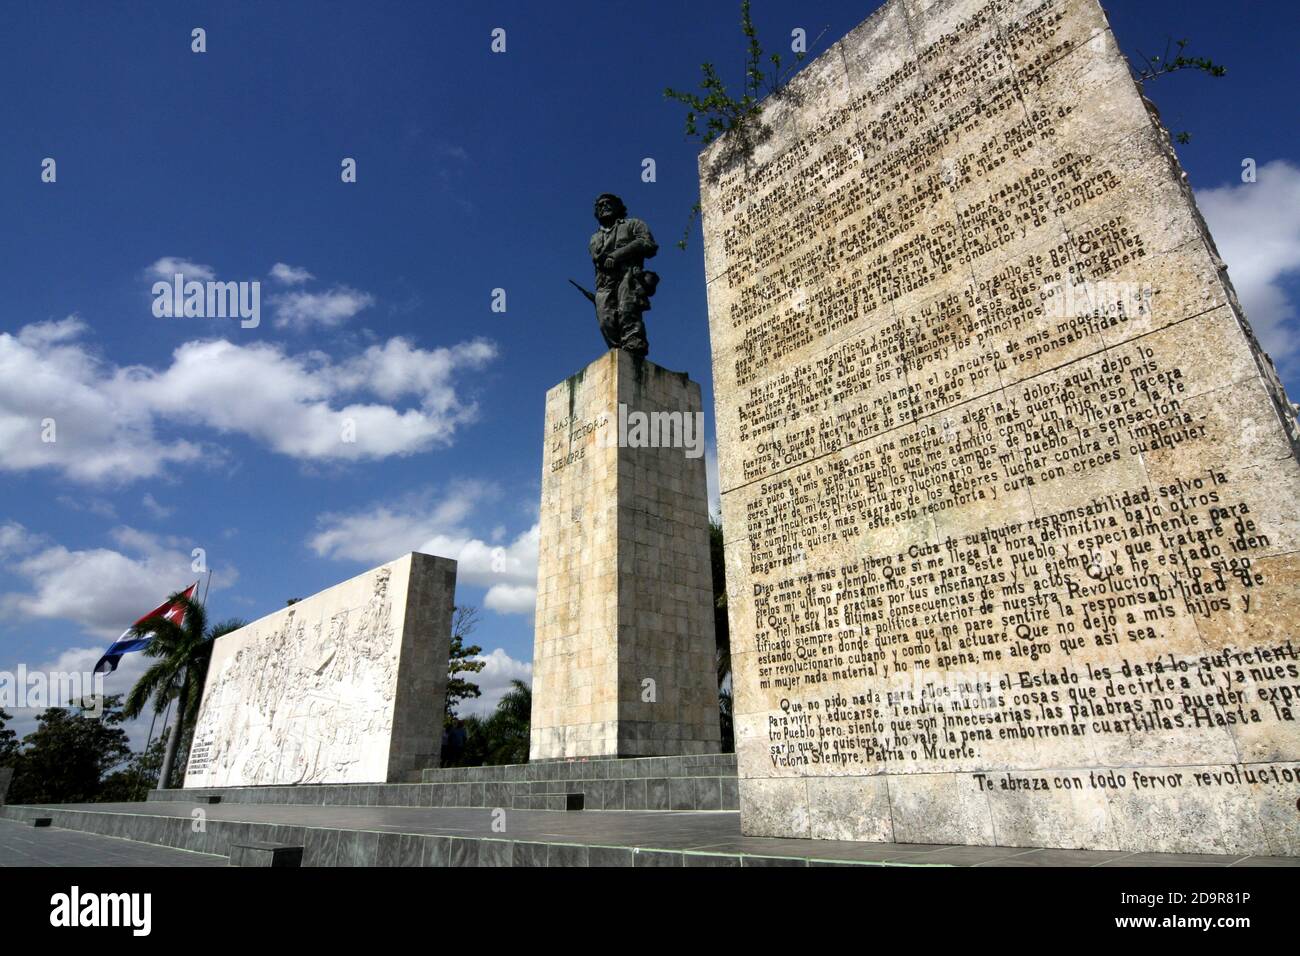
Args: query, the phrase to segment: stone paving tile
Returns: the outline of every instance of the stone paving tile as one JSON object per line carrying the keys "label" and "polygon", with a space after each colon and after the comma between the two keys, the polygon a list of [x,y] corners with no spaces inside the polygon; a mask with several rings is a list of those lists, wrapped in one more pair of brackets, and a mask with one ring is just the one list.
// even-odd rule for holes
{"label": "stone paving tile", "polygon": [[228,858],[139,843],[72,830],[53,828],[39,828],[9,820],[0,820],[0,867],[54,866],[117,867],[150,866],[191,867],[228,866]]}
{"label": "stone paving tile", "polygon": [[1253,856],[1244,858],[1230,865],[1234,867],[1282,867],[1295,866],[1296,864],[1292,858],[1278,857],[1267,857]]}
{"label": "stone paving tile", "polygon": [[[914,854],[908,857],[907,861],[916,863],[964,866],[970,866],[1016,859],[1026,852],[1024,848],[1008,848],[973,846],[955,846],[935,850],[931,852]],[[1072,862],[1067,863],[1063,860],[1056,865],[1077,865]],[[1088,862],[1083,865],[1094,865]]]}
{"label": "stone paving tile", "polygon": [[1004,858],[982,862],[974,865],[988,867],[1001,867],[1005,866],[1022,867],[1083,866],[1094,867],[1132,855],[1124,851],[1098,851],[1055,849],[1022,849],[1012,855]]}
{"label": "stone paving tile", "polygon": [[[1225,867],[1247,858],[1241,854],[1227,856],[1202,854],[1150,853],[1132,853],[1099,865],[1103,867],[1177,867],[1200,866]],[[1291,865],[1300,865],[1299,859]]]}

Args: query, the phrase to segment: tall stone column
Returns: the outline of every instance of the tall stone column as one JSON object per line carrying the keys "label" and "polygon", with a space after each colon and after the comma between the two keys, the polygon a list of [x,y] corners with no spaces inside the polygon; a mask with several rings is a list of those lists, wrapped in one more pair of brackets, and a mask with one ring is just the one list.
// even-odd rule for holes
{"label": "tall stone column", "polygon": [[651,756],[717,752],[720,747],[700,387],[686,377],[620,351],[611,351],[549,391],[546,400],[530,758],[536,760],[589,756]]}

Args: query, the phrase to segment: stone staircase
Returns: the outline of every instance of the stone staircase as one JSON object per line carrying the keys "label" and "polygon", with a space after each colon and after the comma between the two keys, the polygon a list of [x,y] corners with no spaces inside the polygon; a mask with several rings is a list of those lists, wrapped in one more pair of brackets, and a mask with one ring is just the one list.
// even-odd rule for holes
{"label": "stone staircase", "polygon": [[715,754],[647,758],[563,760],[488,767],[429,769],[418,772],[419,782],[384,784],[313,785],[150,791],[147,800],[198,803],[235,803],[325,806],[365,806],[503,808],[567,811],[576,810],[656,810],[671,811],[738,810],[739,802],[735,754]]}

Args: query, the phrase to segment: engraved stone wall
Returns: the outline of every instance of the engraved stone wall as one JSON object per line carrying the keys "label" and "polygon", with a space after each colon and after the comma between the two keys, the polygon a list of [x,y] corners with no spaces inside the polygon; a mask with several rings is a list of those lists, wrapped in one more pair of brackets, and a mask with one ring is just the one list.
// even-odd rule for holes
{"label": "engraved stone wall", "polygon": [[766,137],[745,161],[727,161],[725,139],[700,156],[743,821],[746,834],[845,839],[1277,854],[1300,853],[1300,687],[1296,429],[1273,369],[1245,321],[1164,131],[1141,97],[1096,0],[892,0],[798,75],[787,94],[765,103]]}
{"label": "engraved stone wall", "polygon": [[395,782],[438,757],[446,689],[456,562],[414,552],[298,602],[218,639],[213,651],[185,780],[185,788],[293,784]]}

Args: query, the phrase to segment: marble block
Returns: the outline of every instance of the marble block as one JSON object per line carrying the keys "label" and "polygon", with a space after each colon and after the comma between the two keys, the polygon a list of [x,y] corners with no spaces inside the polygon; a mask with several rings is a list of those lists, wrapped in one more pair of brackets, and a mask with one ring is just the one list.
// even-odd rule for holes
{"label": "marble block", "polygon": [[298,784],[399,782],[439,753],[448,669],[456,561],[413,552],[283,608],[215,641],[184,785],[189,788]]}

